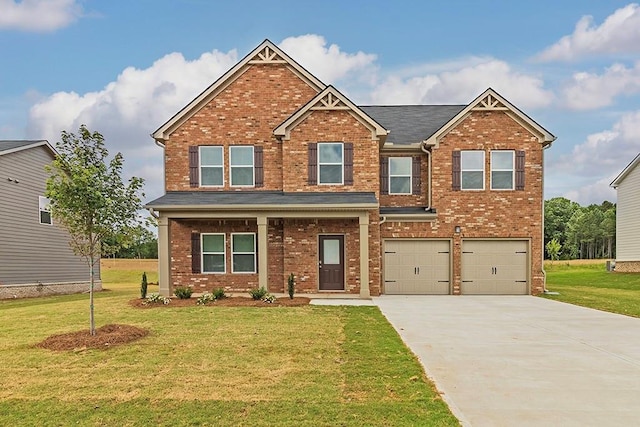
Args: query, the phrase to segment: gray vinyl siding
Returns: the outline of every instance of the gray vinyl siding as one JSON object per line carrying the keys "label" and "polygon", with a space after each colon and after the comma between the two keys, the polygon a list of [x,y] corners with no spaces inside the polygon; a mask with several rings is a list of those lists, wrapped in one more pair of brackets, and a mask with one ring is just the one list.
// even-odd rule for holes
{"label": "gray vinyl siding", "polygon": [[617,210],[616,233],[616,260],[623,261],[640,261],[640,167],[636,166],[619,184],[617,188]]}
{"label": "gray vinyl siding", "polygon": [[[52,161],[53,155],[46,146],[40,146],[0,156],[0,284],[16,284],[89,282],[89,269],[83,258],[75,255],[69,246],[69,237],[67,232],[56,224],[40,224],[39,211],[39,196],[44,196],[47,175],[43,167]],[[19,183],[7,180],[8,178],[17,179]],[[99,279],[99,265],[95,277]]]}

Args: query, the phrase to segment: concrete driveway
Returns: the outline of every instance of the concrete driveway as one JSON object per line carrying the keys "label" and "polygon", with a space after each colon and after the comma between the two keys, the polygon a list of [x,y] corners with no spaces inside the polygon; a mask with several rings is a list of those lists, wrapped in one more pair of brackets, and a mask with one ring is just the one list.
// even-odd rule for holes
{"label": "concrete driveway", "polygon": [[623,426],[640,425],[640,319],[613,314],[529,296],[381,296],[373,300],[422,363],[453,412],[464,425],[479,426]]}

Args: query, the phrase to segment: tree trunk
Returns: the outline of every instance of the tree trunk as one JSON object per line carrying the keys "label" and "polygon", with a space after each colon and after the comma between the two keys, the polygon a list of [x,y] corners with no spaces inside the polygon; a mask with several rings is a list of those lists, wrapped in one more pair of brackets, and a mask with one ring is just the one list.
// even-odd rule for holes
{"label": "tree trunk", "polygon": [[93,254],[91,254],[90,259],[90,288],[89,292],[90,296],[90,335],[95,335],[94,307],[94,267],[95,259]]}

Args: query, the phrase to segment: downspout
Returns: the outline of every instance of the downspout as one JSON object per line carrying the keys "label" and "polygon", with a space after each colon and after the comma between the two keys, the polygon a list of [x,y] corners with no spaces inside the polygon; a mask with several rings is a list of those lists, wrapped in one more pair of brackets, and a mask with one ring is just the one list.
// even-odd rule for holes
{"label": "downspout", "polygon": [[546,287],[546,272],[544,266],[544,255],[545,251],[544,242],[544,235],[545,215],[544,202],[545,204],[544,191],[544,153],[551,145],[552,140],[548,145],[544,146],[542,152],[541,151],[542,157],[543,171],[541,175],[542,187],[542,233],[541,240],[542,244],[541,257],[541,266],[542,266],[541,270],[543,277],[543,293],[547,293],[550,291]]}
{"label": "downspout", "polygon": [[431,208],[431,190],[432,192],[431,185],[431,179],[432,181],[431,172],[431,155],[430,151],[426,149],[424,140],[420,146],[421,150],[427,155],[428,165],[428,181],[427,202],[427,206],[425,207],[425,211],[429,211]]}
{"label": "downspout", "polygon": [[159,215],[155,212],[153,208],[147,208],[148,212],[149,210],[150,215],[154,217],[155,219],[159,219]]}

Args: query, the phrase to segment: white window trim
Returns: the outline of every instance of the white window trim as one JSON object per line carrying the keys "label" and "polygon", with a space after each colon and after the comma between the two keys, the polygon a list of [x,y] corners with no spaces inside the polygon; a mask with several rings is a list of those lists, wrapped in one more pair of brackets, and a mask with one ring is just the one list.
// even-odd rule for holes
{"label": "white window trim", "polygon": [[[255,147],[251,145],[234,145],[229,147],[229,182],[231,187],[255,187]],[[251,148],[252,154],[252,160],[251,164],[243,165],[232,165],[232,154],[231,156],[232,149],[238,147],[247,147]],[[244,168],[251,167],[252,169],[252,184],[233,184],[232,173],[234,167],[240,167]]]}
{"label": "white window trim", "polygon": [[[40,224],[45,225],[53,225],[53,220],[49,206],[50,202],[50,200],[46,197],[42,196],[38,196],[38,220]],[[41,212],[48,212],[50,217],[50,222],[42,222],[42,219]]]}
{"label": "white window trim", "polygon": [[[200,187],[218,187],[216,188],[224,187],[225,183],[224,152],[224,147],[219,145],[210,145],[206,146],[199,146],[198,159],[198,182]],[[222,162],[221,166],[206,165],[202,165],[202,149],[211,147],[216,147],[220,148],[222,155]],[[202,167],[209,168],[222,168],[222,182],[220,185],[210,184],[202,184]]]}
{"label": "white window trim", "polygon": [[[460,169],[460,189],[463,191],[485,191],[486,169],[486,155],[484,150],[461,150]],[[462,157],[465,152],[478,152],[482,153],[482,165],[483,163],[482,169],[464,169],[462,166]],[[477,172],[482,171],[482,188],[464,188],[462,176],[464,172]]]}
{"label": "white window trim", "polygon": [[[321,143],[317,143],[317,185],[344,185],[345,166],[344,165],[344,142],[323,142]],[[321,146],[326,146],[328,145],[340,145],[342,154],[342,161],[339,163],[329,163],[320,161],[320,156]],[[322,165],[331,166],[339,165],[342,167],[341,180],[339,183],[321,183],[321,169]]]}
{"label": "white window trim", "polygon": [[[515,191],[515,177],[516,173],[515,168],[515,150],[492,150],[491,152],[490,179],[491,183],[490,183],[492,191]],[[510,152],[512,155],[512,169],[494,169],[493,164],[493,154],[498,152]],[[507,171],[512,173],[512,177],[511,188],[493,188],[493,171],[500,172],[507,172]]]}
{"label": "white window trim", "polygon": [[[231,233],[231,268],[233,274],[255,274],[257,271],[257,249],[256,251],[257,244],[256,233],[248,232],[242,232],[240,233]],[[234,236],[238,235],[253,235],[253,252],[235,252],[233,248]],[[254,263],[254,267],[253,271],[244,271],[236,272],[234,269],[234,258],[233,258],[235,254],[242,255],[253,255]]]}
{"label": "white window trim", "polygon": [[[389,169],[388,176],[388,194],[393,195],[409,195],[413,194],[413,157],[389,157],[388,160]],[[395,174],[395,175],[391,173],[391,159],[409,159],[409,167],[410,173],[407,175],[401,175]],[[409,177],[409,192],[393,192],[391,184],[391,178],[404,178]]]}
{"label": "white window trim", "polygon": [[[227,262],[226,255],[226,237],[225,233],[201,233],[200,238],[200,244],[201,252],[200,256],[201,258],[201,270],[200,268],[202,274],[226,274],[226,266]],[[208,271],[204,271],[204,255],[219,255],[222,254],[224,262],[223,265],[224,269],[220,272]],[[205,252],[204,247],[204,236],[209,236],[212,235],[221,235],[223,238],[223,253],[217,252]]]}

